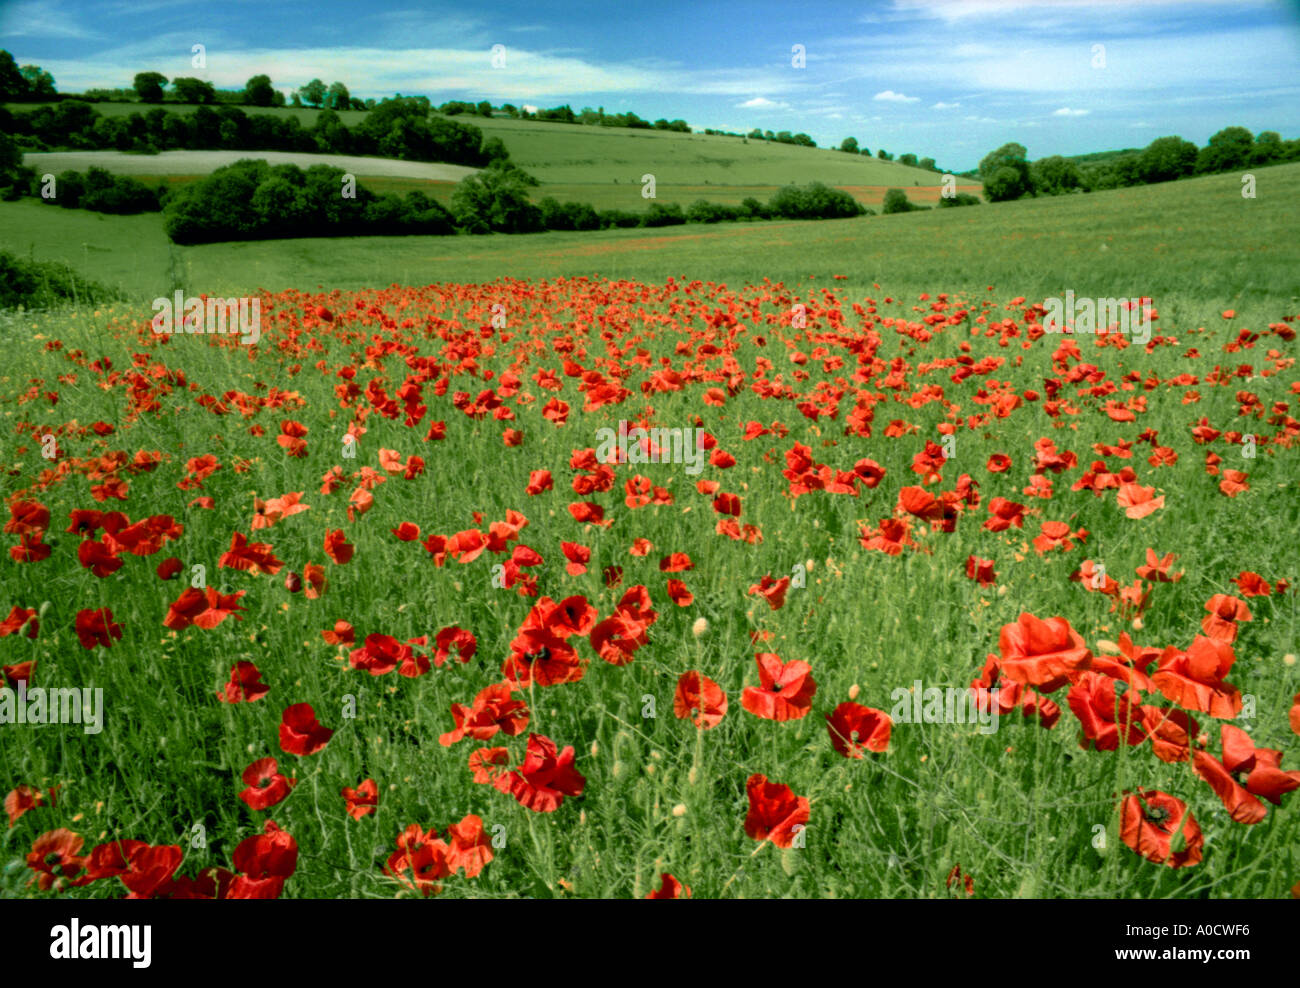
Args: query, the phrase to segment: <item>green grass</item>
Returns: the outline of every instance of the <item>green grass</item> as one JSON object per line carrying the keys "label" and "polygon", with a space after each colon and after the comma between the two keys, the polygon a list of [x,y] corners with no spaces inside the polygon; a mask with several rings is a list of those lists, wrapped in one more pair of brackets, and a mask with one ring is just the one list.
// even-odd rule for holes
{"label": "green grass", "polygon": [[482,282],[504,275],[521,278],[591,275],[659,281],[671,276],[740,284],[778,275],[785,281],[846,275],[848,287],[866,289],[874,282],[907,291],[982,290],[988,285],[1045,296],[1073,287],[1078,294],[1131,297],[1150,294],[1160,306],[1184,299],[1238,306],[1255,303],[1294,308],[1300,295],[1300,252],[1291,233],[1300,226],[1300,164],[1257,169],[1258,199],[1243,199],[1235,176],[1219,176],[1076,196],[835,221],[755,223],[519,236],[363,238],[232,243],[183,248],[167,244],[159,215],[113,218],[26,201],[0,204],[0,241],[21,255],[65,262],[97,281],[147,299],[170,290],[174,275],[187,290],[224,294],[320,285],[348,289],[397,283]]}
{"label": "green grass", "polygon": [[[751,194],[765,201],[779,186],[816,181],[850,190],[862,202],[876,207],[888,186],[916,189],[918,202],[937,199],[940,175],[894,162],[841,152],[711,135],[544,123],[499,117],[456,116],[450,119],[471,124],[504,142],[513,160],[540,180],[534,198],[549,195],[591,203],[596,208],[642,209],[642,175],[655,175],[658,200],[686,205],[699,198],[732,204]],[[319,111],[306,108],[244,109],[248,113],[292,114],[306,127],[312,126]],[[141,110],[141,104],[99,103],[94,108],[103,115],[124,115]],[[360,111],[341,112],[342,121],[351,127],[365,117]],[[980,184],[962,179],[959,191],[979,192]],[[8,104],[14,112],[30,111],[36,104]],[[193,113],[194,106],[164,104],[164,108]]]}
{"label": "green grass", "polygon": [[[146,306],[30,316],[6,328],[9,359],[0,384],[7,433],[5,493],[24,487],[47,465],[24,430],[77,422],[59,445],[72,457],[160,450],[169,460],[153,472],[131,475],[129,501],[96,505],[79,475],[40,494],[52,511],[53,559],[23,566],[0,561],[0,604],[41,608],[41,636],[0,642],[6,664],[34,658],[40,684],[104,687],[107,725],[99,736],[47,727],[6,736],[0,787],[61,785],[58,807],[35,810],[0,835],[0,857],[24,855],[35,835],[66,825],[88,839],[182,843],[185,874],[228,863],[236,843],[271,818],[294,835],[303,851],[287,897],[391,897],[397,888],[380,873],[405,825],[442,828],[476,812],[506,842],[478,879],[444,881],[444,896],[642,896],[669,870],[702,897],[941,897],[954,864],[973,876],[979,897],[1280,897],[1300,877],[1300,821],[1293,795],[1251,829],[1232,822],[1187,765],[1165,765],[1143,749],[1081,752],[1068,710],[1052,732],[1013,719],[984,736],[969,724],[896,724],[888,755],[848,762],[830,749],[823,715],[848,698],[889,711],[892,690],[967,685],[997,646],[998,628],[1025,612],[1066,616],[1094,649],[1127,629],[1139,643],[1187,645],[1213,595],[1243,568],[1296,582],[1295,539],[1300,535],[1294,448],[1246,462],[1252,489],[1234,500],[1221,496],[1189,425],[1199,418],[1241,429],[1234,393],[1252,391],[1264,406],[1293,399],[1294,370],[1213,387],[1193,406],[1165,383],[1145,393],[1149,408],[1135,424],[1112,422],[1099,399],[1064,390],[1082,408],[1056,424],[1033,403],[1007,418],[961,430],[941,487],[970,472],[985,498],[1003,495],[1041,513],[1002,535],[979,529],[985,508],[963,518],[955,535],[920,535],[927,550],[893,558],[862,550],[856,524],[889,515],[900,487],[919,482],[908,467],[944,410],[937,403],[879,407],[871,440],[843,435],[843,419],[804,419],[792,401],[768,400],[743,387],[720,408],[701,401],[704,387],[722,386],[722,357],[682,355],[676,345],[727,344],[727,329],[710,330],[705,320],[730,310],[740,323],[734,359],[747,380],[764,358],[802,396],[852,370],[863,318],[851,310],[877,299],[881,314],[918,322],[927,307],[882,277],[882,290],[818,281],[791,292],[731,285],[503,282],[340,294],[346,264],[317,268],[318,294],[265,298],[264,326],[282,312],[291,326],[318,303],[339,314],[334,326],[308,329],[295,342],[275,330],[257,351],[148,333]],[[607,616],[621,592],[602,586],[601,568],[623,566],[626,585],[647,584],[660,617],[632,663],[620,668],[595,660],[581,682],[527,692],[532,730],[574,747],[587,789],[551,816],[531,813],[489,786],[474,786],[465,766],[478,741],[442,748],[450,703],[467,701],[498,677],[500,663],[531,602],[492,585],[491,555],[437,569],[417,543],[397,543],[388,532],[414,520],[425,533],[450,533],[522,510],[528,543],[546,562],[536,571],[542,594],[585,594]],[[425,386],[429,418],[447,420],[447,440],[422,443],[426,423],[368,417],[358,459],[341,458],[341,434],[354,412],[340,408],[335,370],[382,337],[451,367],[472,350],[496,300],[507,303],[508,329],[476,353],[478,372],[517,367],[524,389],[539,396],[514,421],[471,420],[450,405],[453,390],[479,391],[493,382],[455,372],[446,396]],[[742,522],[761,527],[764,541],[752,546],[716,535],[710,502],[678,464],[619,467],[613,494],[597,494],[614,525],[604,530],[576,524],[567,508],[571,452],[597,443],[596,430],[651,407],[658,423],[685,424],[698,415],[738,464],[701,475],[743,498]],[[959,356],[1008,358],[990,377],[1041,389],[1059,339],[1004,348],[974,329],[973,316],[1018,319],[1013,272],[955,302],[971,315],[921,345],[880,323],[882,367],[898,358],[910,366],[909,391],[941,386],[970,415],[984,375],[958,383],[920,363]],[[1152,354],[1082,344],[1083,356],[1118,383],[1130,370],[1165,381],[1218,363],[1265,365],[1265,345],[1296,356],[1275,336],[1235,358],[1221,355],[1240,326],[1255,330],[1297,309],[1256,298],[1229,324],[1216,315],[1231,299],[1206,292],[1159,328],[1180,337]],[[1286,727],[1296,652],[1296,594],[1252,602],[1230,679],[1258,702],[1249,732],[1296,768],[1298,741]],[[338,618],[403,640],[456,623],[478,636],[478,657],[413,680],[354,671],[318,634]],[[1113,794],[1142,784],[1185,798],[1211,841],[1201,866],[1176,872],[1140,860],[1119,842]],[[62,532],[71,507],[119,508],[135,518],[170,512],[185,525],[184,537],[155,557],[131,558],[103,580],[77,566],[76,537]],[[1069,491],[1096,444],[1150,429],[1181,455],[1174,467],[1148,468],[1143,451],[1130,463],[1167,505],[1147,520],[1125,519],[1113,495]],[[236,530],[247,532],[254,496],[300,491],[312,509],[253,534],[296,571],[309,561],[325,564],[331,585],[318,601],[263,576],[216,568]],[[551,344],[567,336],[577,348],[566,352],[594,369],[607,353],[602,335],[648,353],[621,383],[633,392],[627,404],[584,413],[577,379],[562,377],[569,422],[558,428],[539,415],[549,395],[530,376],[541,367],[562,371]],[[1110,574],[1127,583],[1146,547],[1177,553],[1186,578],[1157,586],[1140,631],[1070,581],[1082,559],[1103,560]],[[225,591],[245,590],[243,621],[170,633],[160,623],[178,583],[160,583],[156,562],[173,553]],[[755,682],[757,650],[811,663],[818,690],[807,718],[786,723],[759,720],[741,709],[740,689]],[[752,772],[813,799],[804,848],[772,848],[744,836],[745,780]],[[868,455],[889,471],[877,490],[858,497],[785,494],[783,453],[800,441],[817,460],[844,469]],[[358,522],[345,516],[350,483],[329,497],[318,480],[331,467],[379,469],[378,450],[427,459],[427,473],[375,489],[376,506]],[[159,408],[127,422],[127,377],[111,383],[65,356],[109,357],[116,374],[134,355],[184,373],[187,391],[155,376]],[[701,669],[729,691],[730,711],[716,730],[700,733],[671,714],[676,678]],[[279,713],[292,702],[311,702],[323,723],[338,731],[321,754],[294,758],[277,745]],[[257,757],[279,757],[281,771],[299,780],[286,801],[265,814],[242,806],[238,773]],[[1034,442],[1043,435],[1077,453],[1081,466],[1056,478],[1050,502],[1025,497]],[[71,631],[76,610],[109,605],[125,636],[108,651],[81,649]],[[212,696],[237,660],[254,661],[272,693],[252,705],[222,706]],[[1068,519],[1092,534],[1073,552],[1038,556],[1027,542],[1043,519]],[[253,414],[214,416],[195,400],[233,390],[268,396],[275,388],[289,403]],[[744,591],[810,560],[806,587],[777,612]],[[676,392],[641,393],[659,358],[719,373]],[[690,552],[696,568],[680,574],[697,602],[680,609],[666,597],[658,560],[670,552]],[[391,395],[409,372],[404,353],[374,349],[356,384],[378,378]],[[373,776],[381,791],[379,813],[354,822],[344,814],[341,789]],[[637,472],[666,487],[676,504],[627,510],[622,482]],[[223,465],[197,492],[176,487],[187,458],[212,453]],[[308,426],[308,456],[287,458],[274,439],[283,419]],[[995,558],[999,586],[983,590],[960,574],[968,553]],[[326,561],[321,541],[333,527],[345,530],[357,556],[346,567]],[[562,539],[592,546],[591,568],[584,576],[566,574]],[[815,353],[800,381],[787,349],[847,357],[846,368],[822,368]],[[16,402],[33,377],[59,392],[59,404]],[[745,421],[785,422],[788,437],[740,438]],[[531,469],[550,469],[555,491],[532,499],[523,493]],[[887,439],[882,427],[895,417],[920,425],[919,434]],[[809,305],[809,331],[791,330],[787,316],[796,299]],[[994,451],[1010,454],[1014,469],[994,476],[983,465]],[[66,895],[117,895],[116,881]],[[118,423],[107,438],[83,430],[94,421]],[[507,448],[503,426],[523,429],[525,441]],[[185,507],[198,494],[213,497],[214,511]],[[496,738],[519,762],[524,740]],[[394,319],[388,328],[363,313],[373,305]],[[932,293],[961,279],[930,273]],[[831,334],[831,311],[843,313],[844,335]],[[635,538],[649,539],[645,557],[629,554]]]}

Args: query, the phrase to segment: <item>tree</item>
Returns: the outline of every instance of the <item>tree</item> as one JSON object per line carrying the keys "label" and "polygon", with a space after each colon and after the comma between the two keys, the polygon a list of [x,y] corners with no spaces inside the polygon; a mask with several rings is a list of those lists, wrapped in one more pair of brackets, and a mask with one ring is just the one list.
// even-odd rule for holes
{"label": "tree", "polygon": [[148,103],[157,103],[162,102],[164,94],[163,88],[169,80],[160,73],[153,71],[147,71],[136,74],[133,82],[134,88],[141,101]]}
{"label": "tree", "polygon": [[38,100],[47,99],[56,95],[55,81],[50,73],[34,65],[23,65],[20,70],[21,74],[27,85],[29,98]]}
{"label": "tree", "polygon": [[1080,176],[1078,168],[1074,162],[1058,155],[1036,160],[1030,167],[1030,176],[1035,192],[1053,196],[1068,193],[1080,186]]}
{"label": "tree", "polygon": [[908,200],[905,192],[897,188],[887,190],[883,201],[882,214],[892,214],[912,211],[918,208]]}
{"label": "tree", "polygon": [[880,148],[877,153],[878,159],[888,161],[893,159],[893,155],[885,150]]}
{"label": "tree", "polygon": [[929,157],[923,157],[919,160],[918,165],[921,169],[934,172],[938,170],[934,159]]}
{"label": "tree", "polygon": [[1206,146],[1199,151],[1196,166],[1196,172],[1204,174],[1231,170],[1245,166],[1250,162],[1254,141],[1253,135],[1245,127],[1233,126],[1222,129],[1210,137]]}
{"label": "tree", "polygon": [[870,149],[865,146],[861,148],[860,154],[868,158],[872,157],[872,153]]}
{"label": "tree", "polygon": [[299,88],[298,92],[301,96],[303,102],[309,106],[321,106],[327,94],[326,85],[318,78],[314,78],[310,82]]}
{"label": "tree", "polygon": [[476,174],[467,176],[458,183],[452,195],[451,210],[459,225],[469,233],[501,232],[514,233],[530,232],[542,229],[542,211],[531,202],[526,185],[515,173],[498,161]]}
{"label": "tree", "polygon": [[916,155],[912,153],[903,153],[898,159],[901,164],[912,167],[916,167],[918,163],[918,160]]}
{"label": "tree", "polygon": [[492,107],[490,101],[484,100],[477,103],[476,108],[478,115],[483,117],[490,118],[492,115]]}
{"label": "tree", "polygon": [[187,104],[209,105],[215,102],[215,89],[210,82],[191,77],[181,77],[172,80],[172,88],[178,101]]}
{"label": "tree", "polygon": [[851,136],[845,138],[841,143],[839,150],[847,153],[856,154],[860,151],[857,139]]}
{"label": "tree", "polygon": [[1198,154],[1196,145],[1177,136],[1169,136],[1156,139],[1143,151],[1138,160],[1137,169],[1141,180],[1146,183],[1155,183],[1173,180],[1194,173]]}
{"label": "tree", "polygon": [[25,99],[29,92],[28,82],[17,66],[11,53],[6,50],[0,49],[0,103]]}
{"label": "tree", "polygon": [[243,102],[247,105],[265,107],[274,105],[275,91],[272,86],[269,76],[262,74],[251,77],[246,83]]}
{"label": "tree", "polygon": [[1252,149],[1251,164],[1263,164],[1282,159],[1284,152],[1283,143],[1279,133],[1273,131],[1263,131],[1256,136],[1254,148]]}
{"label": "tree", "polygon": [[298,91],[294,91],[291,95],[290,106],[297,108],[301,108],[303,105],[302,100]]}
{"label": "tree", "polygon": [[346,110],[350,107],[351,101],[350,93],[342,82],[337,81],[331,84],[325,98],[325,104],[329,107],[336,110]]}
{"label": "tree", "polygon": [[1032,192],[1033,188],[1025,146],[1010,141],[986,155],[979,164],[979,174],[985,185],[985,195],[992,202],[1014,200]]}

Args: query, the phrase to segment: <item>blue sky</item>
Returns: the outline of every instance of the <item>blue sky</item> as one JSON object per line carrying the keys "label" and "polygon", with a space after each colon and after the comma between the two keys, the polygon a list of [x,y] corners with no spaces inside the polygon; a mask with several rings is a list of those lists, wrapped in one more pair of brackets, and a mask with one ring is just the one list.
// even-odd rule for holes
{"label": "blue sky", "polygon": [[[1232,123],[1300,138],[1300,3],[1271,0],[1144,0],[882,0],[878,2],[637,2],[626,0],[559,4],[478,0],[471,4],[249,0],[205,4],[187,0],[0,0],[0,47],[53,73],[60,90],[129,85],[135,72],[147,69],[208,79],[220,88],[239,88],[250,75],[265,71],[286,94],[314,77],[345,82],[354,96],[377,98],[397,92],[449,99],[633,110],[645,118],[682,118],[695,127],[805,131],[824,147],[852,134],[865,146],[934,157],[939,165],[960,170],[974,166],[985,152],[1010,139],[1026,144],[1032,158],[1146,144],[1171,133],[1202,144],[1213,131]],[[191,68],[191,45],[206,45],[207,69]],[[505,66],[492,67],[491,48],[505,45]],[[805,47],[805,67],[791,65],[794,45]]]}

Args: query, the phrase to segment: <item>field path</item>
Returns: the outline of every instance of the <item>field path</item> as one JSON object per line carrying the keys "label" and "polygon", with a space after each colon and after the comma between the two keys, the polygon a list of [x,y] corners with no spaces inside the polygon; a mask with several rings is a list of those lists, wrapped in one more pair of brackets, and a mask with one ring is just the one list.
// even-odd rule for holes
{"label": "field path", "polygon": [[438,181],[456,181],[479,170],[471,167],[441,163],[417,162],[383,158],[294,152],[218,150],[173,150],[147,155],[113,151],[36,152],[24,154],[24,164],[35,169],[38,174],[55,173],[70,169],[82,171],[91,166],[98,166],[116,174],[129,175],[202,175],[242,159],[261,159],[273,166],[288,163],[304,168],[317,163],[339,167],[354,175],[414,178]]}

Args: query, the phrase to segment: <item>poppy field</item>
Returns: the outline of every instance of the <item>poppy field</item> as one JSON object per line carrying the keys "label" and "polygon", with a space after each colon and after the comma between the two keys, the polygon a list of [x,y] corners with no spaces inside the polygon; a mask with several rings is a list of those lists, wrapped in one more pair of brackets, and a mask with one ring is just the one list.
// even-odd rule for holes
{"label": "poppy field", "polygon": [[75,898],[1028,897],[1208,898],[1300,896],[1300,671],[1296,665],[1300,458],[1295,305],[1124,302],[1150,332],[1049,332],[1043,302],[1004,284],[914,293],[838,275],[793,283],[565,278],[260,293],[261,337],[156,331],[139,305],[15,316],[4,325],[5,555],[0,586],[1,895]]}

